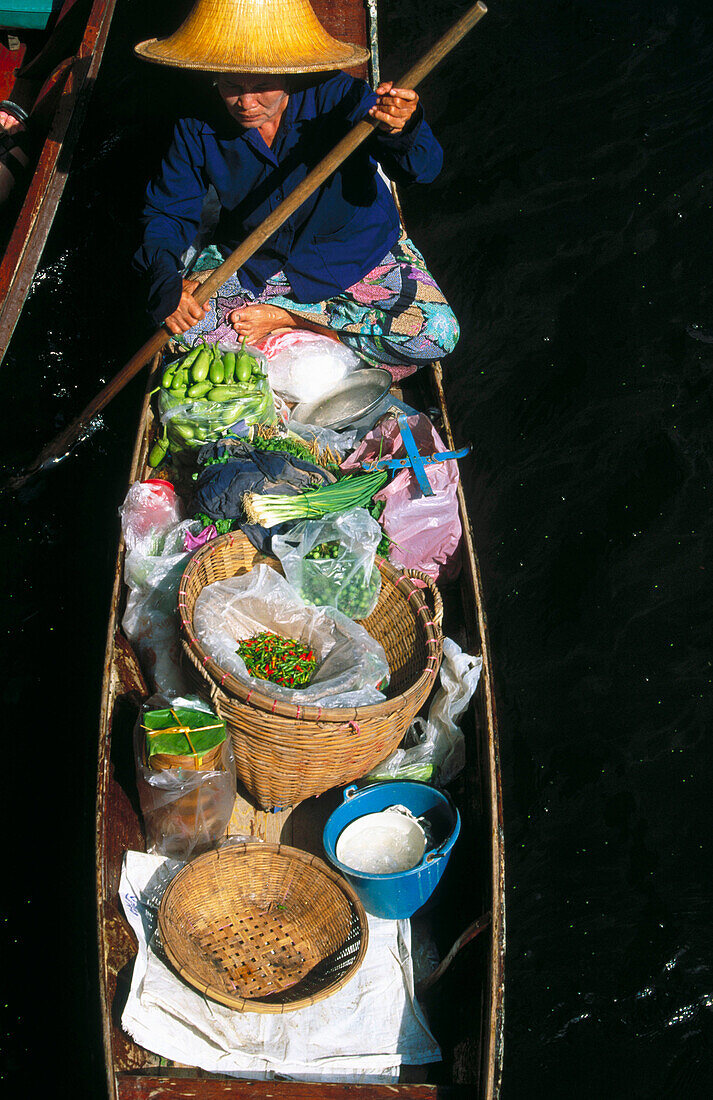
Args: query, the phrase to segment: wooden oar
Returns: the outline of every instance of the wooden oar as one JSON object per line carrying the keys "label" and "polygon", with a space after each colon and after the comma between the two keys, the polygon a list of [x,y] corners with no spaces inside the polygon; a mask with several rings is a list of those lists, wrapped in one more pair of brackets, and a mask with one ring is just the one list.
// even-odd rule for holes
{"label": "wooden oar", "polygon": [[[280,204],[196,290],[192,296],[201,305],[210,298],[229,277],[234,274],[379,125],[369,118],[359,122]],[[40,454],[26,471],[9,479],[2,488],[17,489],[38,472],[52,467],[63,459],[86,430],[90,422],[156,354],[173,336],[163,324],[90,403]],[[393,86],[403,88],[415,88],[476,24],[487,11],[485,4],[479,1]]]}

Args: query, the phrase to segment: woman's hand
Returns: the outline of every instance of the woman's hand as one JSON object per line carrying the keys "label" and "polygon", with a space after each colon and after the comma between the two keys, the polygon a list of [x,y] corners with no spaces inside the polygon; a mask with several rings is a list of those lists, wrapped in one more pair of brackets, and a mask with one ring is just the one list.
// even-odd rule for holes
{"label": "woman's hand", "polygon": [[416,110],[419,102],[419,95],[413,90],[395,88],[390,80],[380,84],[375,91],[378,97],[377,103],[369,110],[369,115],[378,121],[380,129],[392,134],[400,133],[408,123]]}
{"label": "woman's hand", "polygon": [[205,314],[208,312],[207,307],[202,306],[193,298],[193,293],[200,284],[197,280],[184,280],[182,284],[182,293],[178,306],[170,316],[166,318],[164,323],[172,334],[177,335],[187,331],[204,318]]}

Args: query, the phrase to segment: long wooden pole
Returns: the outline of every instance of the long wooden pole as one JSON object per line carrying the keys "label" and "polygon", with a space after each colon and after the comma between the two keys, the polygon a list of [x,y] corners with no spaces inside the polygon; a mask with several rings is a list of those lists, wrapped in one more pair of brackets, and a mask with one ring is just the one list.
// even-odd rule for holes
{"label": "long wooden pole", "polygon": [[[200,305],[208,300],[230,276],[234,274],[379,125],[368,118],[357,124],[281,203],[195,291],[193,296]],[[63,459],[86,430],[90,422],[163,347],[173,335],[163,324],[88,405],[40,454],[33,464],[23,473],[10,479],[5,485],[16,490],[33,475],[54,465]],[[395,85],[402,88],[414,88],[433,70],[476,24],[487,11],[486,5],[478,0]]]}

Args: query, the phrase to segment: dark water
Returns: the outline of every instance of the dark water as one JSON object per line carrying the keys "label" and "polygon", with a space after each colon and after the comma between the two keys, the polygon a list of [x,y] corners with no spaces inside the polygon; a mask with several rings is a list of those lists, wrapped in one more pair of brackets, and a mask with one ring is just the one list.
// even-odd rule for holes
{"label": "dark water", "polygon": [[[407,222],[462,321],[462,340],[447,365],[448,394],[458,438],[475,442],[474,461],[463,467],[485,585],[497,684],[504,786],[508,902],[507,1019],[504,1097],[707,1097],[713,1093],[713,994],[710,867],[711,707],[710,503],[713,345],[693,338],[690,326],[713,326],[713,298],[709,282],[713,209],[713,9],[704,1],[552,0],[545,4],[494,0],[487,18],[422,90],[429,117],[446,150],[446,167],[436,184],[403,194]],[[96,434],[57,471],[2,507],[4,759],[8,772],[2,869],[2,959],[15,976],[3,999],[1,1076],[15,1088],[56,1068],[55,1096],[102,1096],[93,917],[93,798],[101,670],[118,520],[143,384],[139,379],[110,405]],[[185,94],[180,80],[131,59],[129,44],[160,31],[140,0],[122,0],[69,185],[3,374],[3,461],[29,460],[129,357],[142,337],[129,266],[141,193],[172,97]],[[403,70],[464,8],[464,4],[402,0],[381,14],[384,76]],[[176,7],[151,5],[170,28]]]}

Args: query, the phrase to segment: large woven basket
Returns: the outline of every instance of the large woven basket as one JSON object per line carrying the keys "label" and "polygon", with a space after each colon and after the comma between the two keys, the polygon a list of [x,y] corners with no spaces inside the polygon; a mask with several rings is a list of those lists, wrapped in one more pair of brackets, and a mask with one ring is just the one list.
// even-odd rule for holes
{"label": "large woven basket", "polygon": [[[206,653],[193,633],[193,612],[198,594],[207,584],[247,572],[265,560],[281,572],[279,562],[261,555],[241,532],[232,532],[204,545],[191,559],[183,575],[179,589],[182,641],[187,670],[196,689],[209,699],[231,735],[238,777],[262,808],[286,807],[364,776],[395,749],[431,691],[441,661],[443,640],[441,626],[443,610],[440,594],[430,578],[414,571],[401,572],[377,557],[382,582],[377,608],[361,625],[384,646],[391,673],[387,700],[359,708],[321,708],[286,703],[256,690],[220,668]],[[412,578],[422,579],[427,588],[416,587]]]}
{"label": "large woven basket", "polygon": [[317,857],[287,846],[255,843],[229,846],[202,855],[186,865],[170,882],[160,903],[158,918],[160,938],[169,960],[186,981],[207,996],[232,1008],[264,1013],[282,1013],[308,1006],[333,994],[350,980],[364,960],[368,941],[367,914],[350,885]]}

